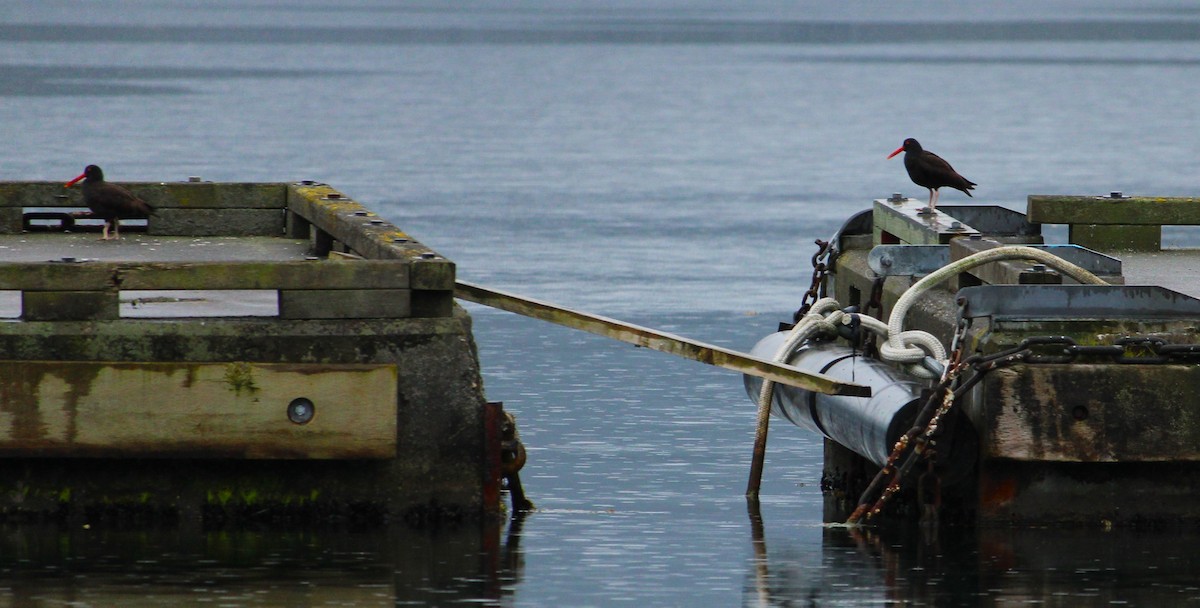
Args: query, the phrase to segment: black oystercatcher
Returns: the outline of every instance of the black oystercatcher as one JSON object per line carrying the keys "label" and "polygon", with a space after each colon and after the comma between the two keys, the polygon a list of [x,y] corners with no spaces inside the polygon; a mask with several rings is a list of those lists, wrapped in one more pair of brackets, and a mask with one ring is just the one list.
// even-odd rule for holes
{"label": "black oystercatcher", "polygon": [[949,163],[934,153],[924,150],[915,138],[904,139],[903,145],[891,153],[887,158],[890,159],[904,150],[904,164],[911,180],[918,185],[930,190],[929,212],[933,212],[937,201],[940,187],[947,186],[961,191],[971,197],[970,191],[976,184],[957,173]]}
{"label": "black oystercatcher", "polygon": [[101,168],[96,165],[88,165],[82,174],[64,185],[69,187],[84,179],[81,187],[84,202],[95,216],[104,220],[102,240],[110,240],[108,231],[111,222],[113,229],[113,239],[119,239],[119,219],[138,218],[145,218],[154,213],[154,209],[123,187],[105,181]]}

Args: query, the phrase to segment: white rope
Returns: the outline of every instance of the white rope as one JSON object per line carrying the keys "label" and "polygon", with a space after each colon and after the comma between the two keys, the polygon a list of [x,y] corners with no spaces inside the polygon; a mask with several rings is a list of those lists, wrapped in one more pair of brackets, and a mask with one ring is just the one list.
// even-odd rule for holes
{"label": "white rope", "polygon": [[[1082,283],[1103,285],[1107,283],[1092,273],[1047,251],[1023,246],[1004,246],[976,253],[951,263],[924,277],[903,293],[894,306],[887,324],[887,340],[880,350],[880,357],[886,360],[906,364],[908,371],[915,371],[912,362],[922,360],[927,352],[918,352],[924,348],[941,363],[945,364],[945,350],[933,336],[925,332],[903,331],[905,316],[920,296],[937,284],[962,272],[989,263],[1006,260],[1031,260],[1042,263]],[[939,351],[929,350],[929,339],[938,344]]]}
{"label": "white rope", "polygon": [[[858,315],[862,328],[879,336],[883,341],[880,346],[880,359],[899,365],[909,374],[924,378],[933,378],[936,374],[922,365],[926,357],[931,357],[944,366],[947,360],[946,348],[933,334],[920,330],[904,330],[904,323],[907,313],[923,294],[938,284],[962,272],[989,263],[1006,260],[1030,260],[1044,264],[1081,283],[1102,285],[1106,282],[1084,269],[1044,250],[1021,246],[1004,246],[977,253],[949,264],[924,277],[903,293],[894,306],[887,323],[866,315]],[[786,363],[800,346],[817,335],[836,336],[838,324],[850,323],[851,318],[834,298],[822,298],[814,303],[807,314],[797,322],[775,354],[773,361]],[[774,386],[774,382],[764,381],[759,395],[759,408],[769,408]]]}
{"label": "white rope", "polygon": [[[846,314],[840,310],[841,306],[835,299],[826,297],[814,302],[807,313],[793,326],[783,344],[778,348],[772,361],[781,363],[785,363],[800,345],[819,333],[836,334],[837,329],[836,325]],[[761,432],[765,432],[766,419],[769,415],[775,382],[764,379],[760,389],[758,404],[759,417],[758,424]]]}

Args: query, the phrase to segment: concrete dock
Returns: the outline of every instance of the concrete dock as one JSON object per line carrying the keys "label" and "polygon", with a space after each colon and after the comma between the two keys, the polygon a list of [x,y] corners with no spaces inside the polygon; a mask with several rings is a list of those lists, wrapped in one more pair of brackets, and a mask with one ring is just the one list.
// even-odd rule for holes
{"label": "concrete dock", "polygon": [[497,425],[495,409],[486,407],[468,314],[454,303],[454,264],[389,222],[327,185],[317,183],[227,184],[195,182],[124,184],[158,210],[149,220],[123,225],[121,241],[100,242],[97,221],[89,220],[76,191],[48,182],[0,182],[0,406],[0,519],[85,519],[130,516],[189,521],[354,519],[417,522],[473,520],[498,510],[498,438],[486,434]]}
{"label": "concrete dock", "polygon": [[[918,443],[938,446],[900,486],[908,491],[892,506],[897,514],[921,515],[936,505],[944,518],[983,524],[1172,524],[1200,522],[1200,431],[1194,397],[1200,389],[1200,250],[1161,249],[1160,226],[1200,222],[1200,199],[1030,196],[1027,214],[989,206],[939,206],[936,214],[923,213],[924,202],[900,197],[876,200],[872,208],[851,219],[835,241],[828,280],[829,293],[843,306],[853,306],[887,321],[903,294],[925,276],[982,252],[1014,245],[1044,248],[1099,276],[1107,285],[1081,285],[1064,274],[1026,259],[990,262],[961,271],[921,296],[905,317],[902,329],[926,331],[949,349],[958,333],[963,358],[977,361],[961,372],[964,385],[942,427],[931,437],[917,434]],[[844,520],[880,468],[860,454],[827,439],[825,473],[829,519]],[[970,475],[952,474],[953,463],[936,460],[963,444],[971,448],[954,456],[975,459]],[[1044,244],[1041,223],[1068,224],[1071,243]],[[914,423],[909,419],[895,422],[904,429]]]}

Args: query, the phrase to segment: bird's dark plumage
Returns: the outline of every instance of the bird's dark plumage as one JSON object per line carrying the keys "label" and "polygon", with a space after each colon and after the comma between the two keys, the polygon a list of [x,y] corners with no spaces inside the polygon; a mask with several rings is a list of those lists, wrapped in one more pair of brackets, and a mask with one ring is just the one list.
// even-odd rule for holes
{"label": "bird's dark plumage", "polygon": [[83,173],[66,184],[68,188],[83,179],[81,188],[84,202],[94,214],[105,221],[102,239],[109,240],[108,229],[111,224],[115,238],[119,238],[119,219],[144,218],[155,213],[153,208],[123,187],[105,181],[102,169],[96,165],[88,165]]}
{"label": "bird's dark plumage", "polygon": [[904,139],[903,145],[888,156],[889,159],[904,151],[904,164],[912,182],[930,190],[929,208],[932,210],[936,205],[939,187],[950,187],[961,191],[971,197],[970,191],[976,184],[957,173],[949,163],[934,153],[924,150],[915,138]]}

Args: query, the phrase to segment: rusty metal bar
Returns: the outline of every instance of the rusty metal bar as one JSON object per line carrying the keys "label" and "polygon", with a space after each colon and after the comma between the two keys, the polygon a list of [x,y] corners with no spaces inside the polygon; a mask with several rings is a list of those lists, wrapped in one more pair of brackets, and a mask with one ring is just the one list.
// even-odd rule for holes
{"label": "rusty metal bar", "polygon": [[454,290],[457,298],[562,325],[715,366],[824,394],[835,394],[870,397],[872,389],[861,385],[841,382],[817,373],[807,372],[788,365],[776,363],[743,353],[652,329],[643,327],[468,283],[458,281]]}
{"label": "rusty metal bar", "polygon": [[482,507],[485,520],[496,517],[500,510],[501,449],[501,421],[503,406],[502,402],[494,402],[490,401],[485,403],[484,412],[484,432],[483,445],[484,453],[482,495]]}

